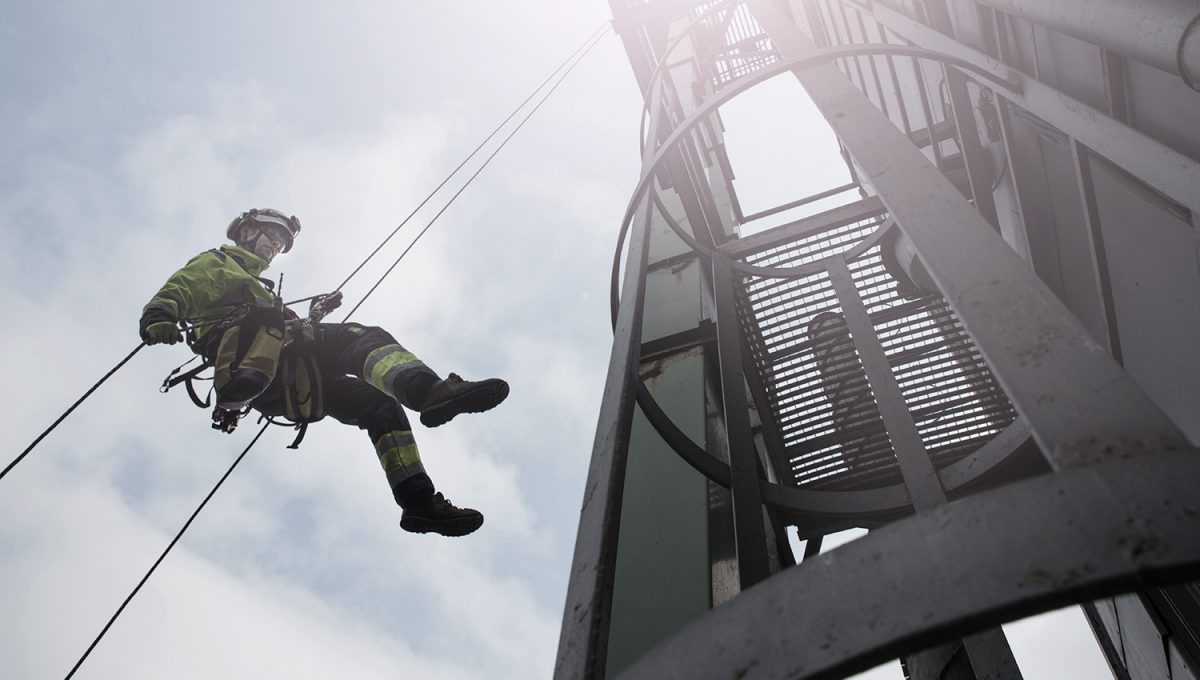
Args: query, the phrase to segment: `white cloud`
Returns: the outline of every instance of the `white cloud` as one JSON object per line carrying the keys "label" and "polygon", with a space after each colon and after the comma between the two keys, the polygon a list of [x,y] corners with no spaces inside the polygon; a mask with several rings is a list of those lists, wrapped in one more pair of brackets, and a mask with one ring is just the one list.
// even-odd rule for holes
{"label": "white cloud", "polygon": [[[238,575],[193,553],[183,543],[174,552],[89,659],[79,677],[162,678],[275,677],[286,667],[288,677],[392,677],[399,669],[426,677],[486,677],[421,653],[413,643],[381,630],[309,592],[259,573]],[[105,489],[85,482],[63,483],[44,475],[35,479],[38,491],[15,503],[12,493],[0,497],[0,506],[9,522],[0,536],[6,546],[21,546],[0,564],[0,574],[21,584],[6,597],[6,608],[22,616],[4,616],[5,666],[9,677],[52,677],[66,672],[170,537],[145,523]]]}
{"label": "white cloud", "polygon": [[[329,420],[314,426],[300,452],[284,449],[292,433],[272,430],[250,454],[81,671],[79,678],[547,677],[550,673],[583,483],[608,356],[608,270],[616,228],[635,177],[637,91],[619,40],[609,37],[377,291],[355,319],[387,328],[441,372],[509,377],[514,390],[497,411],[415,433],[435,480],[455,502],[483,509],[488,521],[475,536],[456,540],[405,534],[365,434]],[[604,3],[471,1],[414,7],[218,6],[195,12],[138,2],[102,13],[86,3],[10,16],[28,67],[0,74],[11,95],[0,110],[10,156],[0,176],[0,302],[9,321],[0,332],[4,450],[16,453],[135,344],[139,309],[167,275],[192,255],[220,243],[228,220],[248,207],[275,207],[298,215],[305,227],[295,250],[278,261],[289,299],[322,292],[337,284],[539,79],[608,15]],[[257,428],[248,420],[233,437],[213,432],[180,390],[162,397],[155,388],[188,351],[155,347],[143,351],[0,484],[0,653],[6,677],[52,677],[63,674]],[[357,301],[442,203],[434,202],[346,288],[349,305]]]}
{"label": "white cloud", "polygon": [[[546,520],[542,489],[563,487],[563,468],[526,467],[569,435],[524,411],[503,409],[417,435],[432,474],[454,501],[484,509],[489,520],[478,534],[460,541],[405,534],[365,434],[331,421],[315,425],[299,453],[282,449],[290,434],[272,430],[241,465],[78,677],[390,677],[399,671],[430,677],[545,677],[552,663],[577,497]],[[121,142],[110,159],[47,148],[28,159],[19,184],[0,192],[0,218],[15,247],[4,252],[5,309],[29,321],[5,329],[0,365],[14,385],[0,401],[14,421],[3,435],[7,451],[22,448],[71,400],[135,345],[139,309],[170,271],[194,253],[220,243],[226,221],[246,207],[268,205],[297,213],[305,226],[295,251],[278,262],[289,298],[333,287],[450,167],[464,145],[465,123],[440,114],[380,115],[371,126],[313,134],[289,116],[290,94],[256,81],[213,81],[204,107],[161,118]],[[215,433],[179,390],[164,397],[153,392],[167,371],[187,357],[186,349],[146,348],[0,484],[3,599],[8,609],[0,655],[17,678],[62,673],[257,428],[248,420],[233,437]],[[538,298],[490,294],[489,314],[475,317],[468,310],[479,301],[480,275],[460,262],[485,259],[507,232],[494,217],[481,233],[471,206],[454,207],[355,318],[387,327],[444,373],[468,362],[479,371],[527,371],[532,356],[506,351],[475,354],[477,343],[509,348],[512,329],[487,324]],[[347,289],[352,303],[432,213],[427,209]],[[536,429],[543,431],[537,442],[508,439]],[[571,350],[550,348],[567,361]]]}

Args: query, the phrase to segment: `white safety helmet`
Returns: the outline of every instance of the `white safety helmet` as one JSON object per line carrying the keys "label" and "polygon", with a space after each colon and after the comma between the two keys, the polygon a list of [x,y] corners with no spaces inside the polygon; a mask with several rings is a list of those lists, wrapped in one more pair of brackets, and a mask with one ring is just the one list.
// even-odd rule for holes
{"label": "white safety helmet", "polygon": [[247,225],[256,226],[260,228],[272,228],[281,229],[286,241],[282,251],[286,253],[291,249],[296,235],[301,231],[301,225],[295,216],[287,216],[282,212],[272,209],[252,209],[243,213],[232,221],[227,228],[227,237],[237,243],[237,234],[240,228]]}

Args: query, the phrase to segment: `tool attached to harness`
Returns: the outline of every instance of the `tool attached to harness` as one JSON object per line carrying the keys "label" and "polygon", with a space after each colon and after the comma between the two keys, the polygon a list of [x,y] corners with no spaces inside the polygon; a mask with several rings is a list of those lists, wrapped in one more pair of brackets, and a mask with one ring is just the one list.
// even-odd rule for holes
{"label": "tool attached to harness", "polygon": [[[315,339],[321,318],[341,305],[341,292],[315,298],[307,318],[286,320],[283,307],[253,307],[236,319],[225,323],[215,352],[205,350],[201,363],[190,371],[182,372],[196,357],[173,370],[162,383],[162,393],[183,382],[193,403],[202,408],[212,407],[212,428],[227,433],[234,432],[240,419],[250,412],[250,403],[262,395],[276,380],[280,393],[280,420],[265,416],[271,423],[291,426],[299,431],[289,448],[296,449],[305,436],[308,424],[322,419],[325,415],[322,374],[317,358],[303,347]],[[213,384],[205,398],[201,399],[194,385],[201,373],[210,367],[214,369]],[[215,407],[211,396],[216,391]]]}
{"label": "tool attached to harness", "polygon": [[249,413],[249,406],[241,410],[228,410],[216,405],[211,415],[212,421],[212,429],[218,430],[228,434],[233,432],[236,428],[241,418]]}
{"label": "tool attached to harness", "polygon": [[321,369],[316,357],[304,350],[304,344],[315,340],[320,320],[341,304],[342,294],[337,291],[329,295],[315,298],[306,318],[288,322],[288,335],[284,346],[290,349],[281,361],[279,378],[282,395],[283,416],[294,424],[299,433],[289,448],[297,449],[306,434],[308,424],[322,419],[325,415]]}
{"label": "tool attached to harness", "polygon": [[[211,381],[212,378],[199,378],[200,374],[214,365],[211,361],[204,359],[198,366],[180,375],[183,366],[174,369],[163,382],[160,392],[165,393],[180,384],[184,384],[188,395],[191,400],[197,407],[206,408],[212,406],[211,389],[204,399],[200,398],[193,383],[197,380],[204,380]],[[212,422],[211,428],[227,433],[231,433],[235,430],[240,419],[249,412],[249,406],[241,410],[230,410],[214,405],[211,416]],[[196,356],[186,363],[190,363],[200,357]]]}
{"label": "tool attached to harness", "polygon": [[285,345],[293,341],[314,341],[317,327],[326,315],[340,307],[343,297],[341,291],[336,291],[327,295],[319,295],[312,298],[308,315],[302,319],[294,319],[288,322],[289,335]]}

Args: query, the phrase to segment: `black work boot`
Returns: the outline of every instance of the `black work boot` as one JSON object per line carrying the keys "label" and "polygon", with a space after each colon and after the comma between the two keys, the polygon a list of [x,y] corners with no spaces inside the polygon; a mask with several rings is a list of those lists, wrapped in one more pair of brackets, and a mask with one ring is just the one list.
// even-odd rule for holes
{"label": "black work boot", "polygon": [[481,381],[465,381],[456,374],[451,373],[447,378],[434,384],[420,409],[420,422],[427,427],[436,427],[448,422],[460,413],[474,413],[486,411],[500,404],[508,395],[509,385],[502,379],[489,379]]}
{"label": "black work boot", "polygon": [[456,507],[439,492],[430,496],[409,502],[404,508],[400,525],[406,531],[417,533],[436,533],[446,536],[462,536],[473,532],[481,526],[484,520],[483,516],[478,510]]}

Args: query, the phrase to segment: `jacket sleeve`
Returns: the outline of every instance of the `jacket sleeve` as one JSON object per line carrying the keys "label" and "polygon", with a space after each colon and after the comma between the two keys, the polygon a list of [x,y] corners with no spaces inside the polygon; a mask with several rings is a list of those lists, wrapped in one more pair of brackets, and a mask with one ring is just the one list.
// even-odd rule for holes
{"label": "jacket sleeve", "polygon": [[228,292],[229,277],[223,275],[218,255],[206,252],[197,256],[172,275],[144,308],[142,315],[143,326],[159,321],[176,321],[197,315]]}

